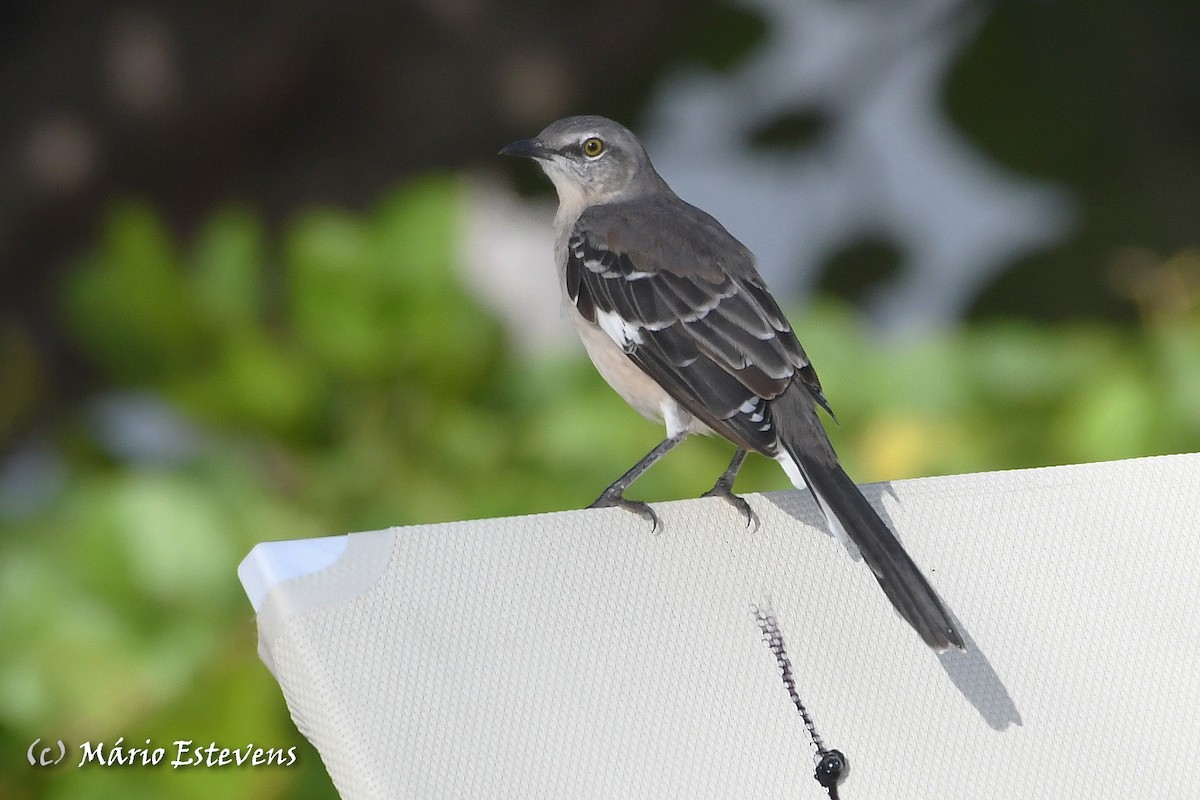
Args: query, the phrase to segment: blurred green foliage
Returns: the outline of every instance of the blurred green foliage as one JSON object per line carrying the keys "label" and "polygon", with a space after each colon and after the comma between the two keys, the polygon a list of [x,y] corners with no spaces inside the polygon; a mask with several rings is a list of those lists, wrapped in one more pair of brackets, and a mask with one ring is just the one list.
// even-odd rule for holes
{"label": "blurred green foliage", "polygon": [[[61,288],[61,311],[109,386],[160,398],[196,436],[172,458],[135,458],[113,453],[85,410],[52,437],[66,474],[52,502],[6,518],[0,542],[0,751],[0,796],[8,798],[271,797],[334,798],[318,758],[292,727],[277,686],[256,655],[253,615],[236,579],[236,565],[255,543],[403,524],[553,510],[584,505],[661,437],[605,387],[581,354],[531,361],[516,357],[497,322],[462,289],[452,254],[460,203],[455,179],[436,175],[403,188],[367,216],[322,210],[298,218],[277,238],[246,208],[227,208],[182,248],[153,210],[133,202],[114,211],[97,246]],[[1162,314],[1149,307],[1140,330],[991,323],[904,344],[884,344],[845,306],[819,304],[794,318],[842,424],[830,430],[850,470],[860,481],[1118,458],[1200,449],[1200,320],[1193,305]],[[34,738],[113,742],[122,735],[131,746],[180,740],[299,748],[299,762],[290,768],[24,768],[24,752]],[[732,449],[722,442],[690,441],[640,482],[633,494],[658,499],[699,495],[720,474]],[[4,337],[5,423],[37,392],[20,388],[37,382],[19,330]],[[786,488],[784,476],[765,459],[752,459],[738,487],[744,491]]]}

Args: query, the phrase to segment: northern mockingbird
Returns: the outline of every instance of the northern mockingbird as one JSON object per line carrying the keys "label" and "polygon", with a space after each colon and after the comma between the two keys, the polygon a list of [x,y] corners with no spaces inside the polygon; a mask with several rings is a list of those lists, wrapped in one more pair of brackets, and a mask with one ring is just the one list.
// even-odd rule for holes
{"label": "northern mockingbird", "polygon": [[641,415],[666,425],[667,438],[602,493],[593,507],[620,506],[641,514],[657,526],[657,518],[647,504],[623,498],[625,488],[691,433],[721,434],[738,448],[731,464],[707,495],[725,497],[753,521],[749,505],[732,493],[732,484],[749,450],[777,460],[796,487],[809,489],[836,537],[855,544],[895,608],[935,651],[964,645],[941,601],[893,534],[842,469],[815,411],[818,405],[832,413],[815,372],[795,334],[756,269],[752,253],[711,216],[679,198],[655,170],[641,142],[627,128],[600,116],[577,116],[553,122],[535,138],[511,143],[499,153],[535,159],[556,187],[560,203],[555,218],[555,255],[567,305],[590,358],[606,381]]}

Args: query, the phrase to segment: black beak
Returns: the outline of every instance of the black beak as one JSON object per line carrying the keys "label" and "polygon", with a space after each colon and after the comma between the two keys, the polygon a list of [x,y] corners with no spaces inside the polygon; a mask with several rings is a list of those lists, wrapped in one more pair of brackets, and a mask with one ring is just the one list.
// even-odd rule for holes
{"label": "black beak", "polygon": [[504,155],[537,159],[546,159],[554,152],[537,139],[525,139],[508,144],[499,151],[499,155]]}

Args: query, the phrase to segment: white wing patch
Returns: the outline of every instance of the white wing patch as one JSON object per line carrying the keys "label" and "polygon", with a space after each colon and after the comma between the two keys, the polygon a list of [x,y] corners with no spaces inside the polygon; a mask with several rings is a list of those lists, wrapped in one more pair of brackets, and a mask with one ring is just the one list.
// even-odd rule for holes
{"label": "white wing patch", "polygon": [[757,426],[758,430],[765,433],[770,431],[772,427],[771,422],[766,419],[766,412],[765,401],[761,398],[757,396],[753,396],[743,403],[738,409],[749,421]]}
{"label": "white wing patch", "polygon": [[641,326],[630,322],[614,312],[601,310],[597,308],[595,312],[596,316],[596,322],[603,331],[626,353],[632,352],[635,346],[644,343]]}

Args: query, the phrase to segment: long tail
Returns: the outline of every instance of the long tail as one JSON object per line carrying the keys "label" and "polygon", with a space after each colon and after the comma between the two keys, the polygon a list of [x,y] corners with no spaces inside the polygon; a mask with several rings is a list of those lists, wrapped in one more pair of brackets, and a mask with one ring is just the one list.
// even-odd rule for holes
{"label": "long tail", "polygon": [[784,451],[777,458],[796,486],[806,485],[824,514],[834,535],[855,543],[885,593],[896,609],[930,647],[940,652],[953,646],[964,650],[962,638],[935,592],[896,537],[841,467],[810,403],[806,408],[789,415],[789,425],[783,440]]}

